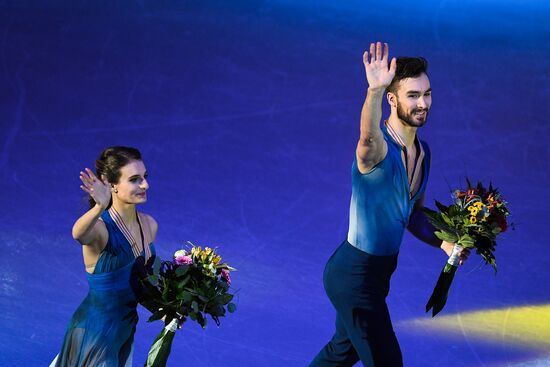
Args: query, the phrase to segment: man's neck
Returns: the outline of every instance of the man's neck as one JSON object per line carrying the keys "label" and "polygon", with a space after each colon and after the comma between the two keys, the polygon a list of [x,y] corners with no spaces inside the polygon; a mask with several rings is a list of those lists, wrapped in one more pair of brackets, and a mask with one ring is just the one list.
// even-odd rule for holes
{"label": "man's neck", "polygon": [[404,142],[407,149],[410,150],[414,145],[416,134],[417,128],[409,126],[395,115],[391,114],[388,120],[388,123]]}
{"label": "man's neck", "polygon": [[126,225],[128,226],[132,224],[136,221],[136,208],[135,204],[128,204],[120,201],[113,198],[113,202],[112,207],[116,210],[123,220]]}

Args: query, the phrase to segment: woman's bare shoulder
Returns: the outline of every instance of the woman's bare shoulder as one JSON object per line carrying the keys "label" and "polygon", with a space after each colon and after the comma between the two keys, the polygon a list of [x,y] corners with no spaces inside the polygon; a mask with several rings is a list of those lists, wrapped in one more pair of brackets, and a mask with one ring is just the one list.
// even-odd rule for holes
{"label": "woman's bare shoulder", "polygon": [[145,220],[146,220],[150,227],[154,235],[155,234],[156,234],[158,228],[158,224],[156,220],[150,215],[146,213],[140,212],[139,211],[140,216]]}

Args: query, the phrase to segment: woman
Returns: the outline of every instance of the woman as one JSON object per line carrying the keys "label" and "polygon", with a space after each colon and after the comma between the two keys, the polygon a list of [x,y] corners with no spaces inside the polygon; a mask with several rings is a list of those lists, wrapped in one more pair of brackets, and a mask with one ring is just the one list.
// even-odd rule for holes
{"label": "woman", "polygon": [[126,147],[112,147],[104,150],[96,163],[96,175],[88,168],[80,173],[81,189],[90,195],[90,209],[75,222],[72,231],[73,238],[82,245],[83,255],[89,286],[89,293],[74,314],[67,329],[61,351],[50,366],[132,366],[133,337],[138,319],[136,310],[137,300],[130,284],[132,269],[138,257],[143,256],[146,261],[155,254],[153,243],[157,233],[157,223],[151,216],[137,212],[136,205],[146,202],[148,185],[146,168],[137,149]]}

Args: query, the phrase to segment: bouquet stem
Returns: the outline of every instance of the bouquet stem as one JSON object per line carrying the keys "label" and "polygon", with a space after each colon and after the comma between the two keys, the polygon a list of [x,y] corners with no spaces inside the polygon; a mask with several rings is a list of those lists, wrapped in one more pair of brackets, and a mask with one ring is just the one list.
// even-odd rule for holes
{"label": "bouquet stem", "polygon": [[440,274],[439,278],[433,291],[431,296],[426,305],[426,313],[432,308],[432,317],[434,317],[442,310],[446,303],[450,287],[459,264],[459,254],[463,247],[459,245],[455,245],[452,253]]}
{"label": "bouquet stem", "polygon": [[157,337],[155,341],[149,351],[147,360],[144,367],[165,367],[169,356],[172,344],[178,325],[178,321],[175,317],[161,332]]}

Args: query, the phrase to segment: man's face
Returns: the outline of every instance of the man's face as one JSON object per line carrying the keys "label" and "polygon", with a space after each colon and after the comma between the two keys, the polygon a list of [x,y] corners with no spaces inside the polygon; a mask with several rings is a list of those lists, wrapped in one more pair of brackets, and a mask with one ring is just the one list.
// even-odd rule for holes
{"label": "man's face", "polygon": [[426,74],[422,73],[418,78],[409,78],[401,80],[398,86],[396,98],[397,114],[400,119],[409,126],[414,127],[421,127],[426,123],[429,110],[432,102],[431,95],[431,89],[429,80]]}

